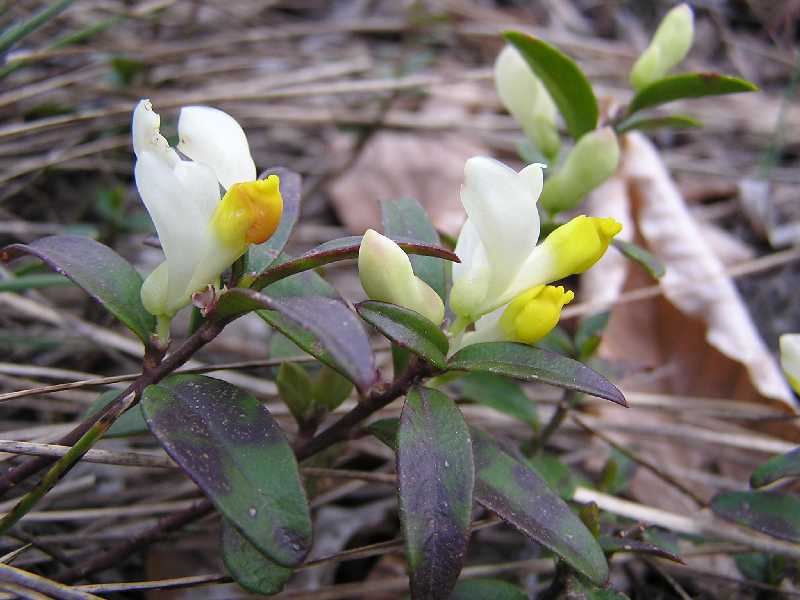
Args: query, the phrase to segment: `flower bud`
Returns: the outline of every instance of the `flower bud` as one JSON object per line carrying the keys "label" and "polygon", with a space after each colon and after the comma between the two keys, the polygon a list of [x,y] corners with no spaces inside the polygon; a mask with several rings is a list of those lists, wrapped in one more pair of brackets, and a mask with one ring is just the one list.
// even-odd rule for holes
{"label": "flower bud", "polygon": [[616,135],[609,126],[586,134],[579,140],[570,152],[561,168],[545,181],[540,200],[542,207],[552,214],[575,208],[588,193],[608,179],[616,171],[620,158],[620,150]]}
{"label": "flower bud", "polygon": [[800,334],[783,334],[779,340],[781,365],[788,380],[795,393],[800,394]]}
{"label": "flower bud", "polygon": [[548,253],[551,263],[548,280],[554,281],[574,274],[578,274],[587,270],[597,262],[605,253],[613,237],[621,231],[622,225],[612,218],[600,218],[581,215],[554,230],[546,239],[542,245],[544,251]]}
{"label": "flower bud", "polygon": [[364,234],[359,251],[358,264],[359,278],[369,299],[395,304],[416,311],[438,325],[444,319],[444,305],[438,294],[423,281],[414,275],[410,260],[403,250],[392,240],[370,229]]}
{"label": "flower bud", "polygon": [[508,339],[529,344],[533,344],[547,335],[557,324],[560,318],[562,307],[572,301],[574,297],[573,291],[565,291],[564,286],[539,285],[517,296],[504,311],[500,320],[500,326]]}
{"label": "flower bud", "polygon": [[495,63],[494,72],[495,85],[499,96],[503,104],[522,128],[527,137],[532,141],[548,160],[552,160],[558,155],[560,140],[556,123],[556,107],[545,87],[516,48],[508,44],[498,56]]}
{"label": "flower bud", "polygon": [[631,70],[630,77],[631,84],[637,92],[665,76],[667,72],[681,62],[687,55],[692,45],[694,30],[692,9],[686,4],[681,4],[668,12],[657,29],[649,46],[639,57]]}

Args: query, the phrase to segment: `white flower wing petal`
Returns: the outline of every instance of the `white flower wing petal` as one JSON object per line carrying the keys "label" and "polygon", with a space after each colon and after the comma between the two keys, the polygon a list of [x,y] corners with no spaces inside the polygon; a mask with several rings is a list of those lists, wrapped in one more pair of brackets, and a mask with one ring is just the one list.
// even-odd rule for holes
{"label": "white flower wing petal", "polygon": [[178,149],[193,160],[205,164],[213,170],[223,187],[228,189],[235,183],[255,180],[257,175],[255,166],[244,131],[235,119],[223,111],[214,108],[202,106],[191,106],[182,108],[178,123],[179,142]]}

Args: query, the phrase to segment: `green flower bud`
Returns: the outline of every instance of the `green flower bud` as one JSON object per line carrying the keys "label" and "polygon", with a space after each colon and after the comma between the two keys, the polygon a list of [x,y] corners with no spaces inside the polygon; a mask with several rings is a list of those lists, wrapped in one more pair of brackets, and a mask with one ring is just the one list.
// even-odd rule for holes
{"label": "green flower bud", "polygon": [[660,24],[654,35],[650,45],[640,56],[632,68],[630,75],[630,83],[637,92],[663,77],[686,57],[692,45],[694,30],[692,9],[686,4],[682,4],[669,11]]}
{"label": "green flower bud", "polygon": [[604,182],[616,171],[620,158],[620,150],[616,136],[610,126],[590,132],[583,136],[572,149],[561,168],[545,181],[540,201],[543,208],[552,214],[571,209],[577,206],[587,194]]}

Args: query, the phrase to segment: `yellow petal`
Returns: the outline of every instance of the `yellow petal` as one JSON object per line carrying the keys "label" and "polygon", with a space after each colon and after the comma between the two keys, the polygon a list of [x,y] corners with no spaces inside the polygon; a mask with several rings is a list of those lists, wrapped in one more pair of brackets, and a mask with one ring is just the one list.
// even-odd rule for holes
{"label": "yellow petal", "polygon": [[279,188],[279,177],[271,174],[267,179],[233,184],[219,204],[212,218],[212,228],[224,244],[236,247],[261,243],[270,238],[277,228],[282,215],[283,203]]}
{"label": "yellow petal", "polygon": [[622,225],[612,218],[601,218],[582,215],[559,227],[548,236],[544,243],[550,253],[555,264],[556,280],[567,276],[584,272],[596,263],[606,251],[613,237],[621,231]]}
{"label": "yellow petal", "polygon": [[540,285],[530,289],[516,297],[505,310],[500,320],[500,325],[504,333],[512,340],[532,344],[538,341],[548,334],[557,324],[560,319],[562,307],[573,300],[575,294],[571,291],[567,291],[561,286]]}

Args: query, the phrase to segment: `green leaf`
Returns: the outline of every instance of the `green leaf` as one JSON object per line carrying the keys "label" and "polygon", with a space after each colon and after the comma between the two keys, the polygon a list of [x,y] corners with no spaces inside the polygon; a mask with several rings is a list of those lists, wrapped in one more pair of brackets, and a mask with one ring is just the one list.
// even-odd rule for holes
{"label": "green leaf", "polygon": [[578,574],[573,573],[568,576],[566,583],[566,593],[563,600],[629,600],[628,596],[617,591],[609,587],[601,587],[590,581]]}
{"label": "green leaf", "polygon": [[760,488],[787,477],[800,477],[800,447],[789,452],[772,458],[758,467],[752,474],[750,480],[750,486],[753,488]]}
{"label": "green leaf", "polygon": [[596,99],[590,83],[583,72],[572,59],[550,44],[521,32],[509,31],[504,34],[505,39],[517,48],[533,71],[544,84],[563,117],[570,135],[576,140],[596,128],[598,120],[598,108]]}
{"label": "green leaf", "polygon": [[592,356],[602,340],[602,335],[608,324],[610,313],[609,311],[604,311],[581,319],[577,330],[575,334],[575,345],[578,351],[578,355],[581,360],[586,360]]}
{"label": "green leaf", "polygon": [[293,573],[292,569],[280,565],[271,560],[263,554],[243,536],[239,532],[228,520],[223,518],[221,530],[221,552],[223,561],[228,571],[237,583],[249,591],[258,594],[271,595],[279,593]]}
{"label": "green leaf", "polygon": [[684,562],[678,555],[667,549],[651,543],[626,537],[625,538],[619,537],[606,536],[600,535],[599,542],[604,551],[609,555],[617,553],[625,553],[642,554],[666,559],[674,562],[683,564]]}
{"label": "green leaf", "polygon": [[438,368],[443,369],[446,364],[446,357],[449,347],[448,339],[435,324],[420,314],[410,309],[387,303],[375,301],[366,301],[356,306],[357,313],[368,323],[376,328],[390,340],[422,357]]}
{"label": "green leaf", "polygon": [[649,117],[636,115],[628,118],[616,125],[615,129],[618,134],[622,134],[634,130],[652,130],[662,128],[682,129],[699,128],[704,125],[700,120],[684,115],[654,116]]}
{"label": "green leaf", "polygon": [[713,73],[684,73],[668,76],[653,83],[638,92],[634,97],[628,107],[629,115],[646,108],[656,106],[680,99],[758,91],[758,87],[748,81],[735,77]]}
{"label": "green leaf", "polygon": [[457,382],[456,386],[462,397],[468,400],[488,406],[530,425],[534,429],[538,429],[538,419],[535,403],[528,398],[518,383],[502,376],[489,373],[472,372],[466,375]]}
{"label": "green leaf", "polygon": [[560,354],[564,356],[571,357],[577,353],[571,337],[560,325],[556,325],[552,331],[534,345],[548,351]]}
{"label": "green leaf", "polygon": [[[318,268],[326,264],[339,261],[357,259],[362,236],[349,236],[327,242],[310,250],[298,257],[269,268],[260,274],[249,286],[253,289],[261,289],[288,276],[305,271]],[[393,239],[407,254],[437,257],[452,261],[459,262],[458,256],[450,250],[437,245],[426,244],[406,239]]]}
{"label": "green leaf", "polygon": [[[785,576],[786,572],[787,561],[785,557],[777,555],[771,555],[763,553],[745,553],[735,555],[734,558],[737,568],[745,578],[775,586],[779,585]],[[774,596],[775,600],[779,600],[779,596]]]}
{"label": "green leaf", "polygon": [[634,476],[636,472],[638,465],[626,455],[615,448],[611,448],[610,454],[602,473],[600,482],[598,486],[599,489],[613,495],[618,495],[623,493],[627,488]]}
{"label": "green leaf", "polygon": [[328,411],[333,411],[345,401],[349,396],[353,388],[353,384],[346,378],[341,375],[336,371],[324,365],[323,364],[312,381],[312,390],[315,406],[322,407]]}
{"label": "green leaf", "polygon": [[469,345],[451,357],[448,363],[448,368],[454,370],[489,372],[524,380],[545,383],[607,399],[626,407],[626,402],[622,393],[603,376],[579,362],[557,354],[522,344],[509,342],[492,342]]}
{"label": "green leaf", "polygon": [[471,432],[476,472],[475,497],[478,502],[518,529],[561,557],[571,566],[597,583],[603,583],[608,577],[608,566],[601,548],[591,533],[563,500],[529,467],[508,454],[487,434],[475,428],[471,428]]}
{"label": "green leaf", "polygon": [[399,419],[395,417],[389,417],[374,421],[365,427],[365,430],[375,437],[389,448],[396,452],[397,450],[397,435],[399,428]]}
{"label": "green leaf", "polygon": [[0,280],[0,292],[11,292],[26,291],[32,289],[40,289],[52,287],[71,286],[73,285],[72,281],[59,274],[43,273],[45,274],[34,274],[17,276],[9,279],[4,279]]}
{"label": "green leaf", "polygon": [[[407,239],[433,246],[441,246],[441,241],[425,210],[416,199],[406,197],[395,200],[381,200],[382,221],[385,235],[393,239]],[[435,257],[418,255],[411,255],[410,258],[415,275],[427,283],[444,301],[447,297],[447,284],[445,264],[441,259]]]}
{"label": "green leaf", "polygon": [[502,580],[494,579],[473,579],[458,582],[448,600],[527,600],[528,596],[520,588]]}
{"label": "green leaf", "polygon": [[[104,438],[124,437],[146,433],[150,433],[144,418],[140,403],[130,408],[118,418],[105,434]],[[100,395],[89,407],[84,416],[90,416],[97,413],[108,405],[119,395],[120,390],[108,390]]]}
{"label": "green leaf", "polygon": [[289,239],[299,217],[301,207],[302,185],[302,180],[299,174],[284,167],[276,167],[267,170],[260,175],[258,179],[265,179],[271,175],[277,175],[280,179],[280,191],[283,201],[283,208],[280,222],[278,228],[268,240],[260,244],[250,246],[246,256],[246,271],[256,276],[266,269],[278,258]]}
{"label": "green leaf", "polygon": [[223,381],[196,375],[172,375],[156,385],[147,386],[143,394],[142,404],[148,426],[168,453],[208,496],[217,508],[258,550],[277,563],[290,567],[300,565],[311,547],[311,523],[309,509],[294,453],[280,428],[262,403],[253,396]]}
{"label": "green leaf", "polygon": [[711,504],[711,508],[714,514],[722,518],[777,538],[800,543],[800,498],[788,493],[769,491],[736,491],[721,493],[714,497]]}
{"label": "green leaf", "polygon": [[659,279],[665,275],[665,268],[658,258],[651,253],[635,243],[614,239],[612,242],[613,246],[629,259],[641,265],[653,278]]}
{"label": "green leaf", "polygon": [[460,572],[469,539],[474,479],[474,469],[469,431],[460,412],[452,400],[442,393],[434,389],[415,387],[408,393],[401,416],[398,435],[397,471],[398,475],[400,519],[403,528],[412,595],[416,599],[446,598],[455,585]]}
{"label": "green leaf", "polygon": [[290,362],[284,362],[280,367],[276,378],[276,382],[281,400],[286,404],[294,418],[299,423],[303,422],[312,406],[313,396],[311,379],[304,367]]}
{"label": "green leaf", "polygon": [[577,485],[575,477],[569,468],[565,465],[555,456],[551,454],[543,452],[539,452],[525,460],[525,461],[547,484],[551,489],[555,491],[565,500],[571,500],[574,494]]}
{"label": "green leaf", "polygon": [[376,381],[377,373],[368,337],[361,322],[342,300],[320,296],[273,298],[249,289],[234,288],[222,294],[214,311],[215,317],[223,321],[256,309],[258,315],[304,350],[351,380],[360,391],[364,392]]}
{"label": "green leaf", "polygon": [[91,239],[78,236],[60,235],[42,238],[28,245],[14,243],[0,251],[0,260],[6,261],[21,255],[31,255],[40,259],[55,271],[66,276],[106,308],[147,345],[156,320],[143,306],[140,297],[140,290],[143,282],[141,276],[126,260],[110,248]]}

